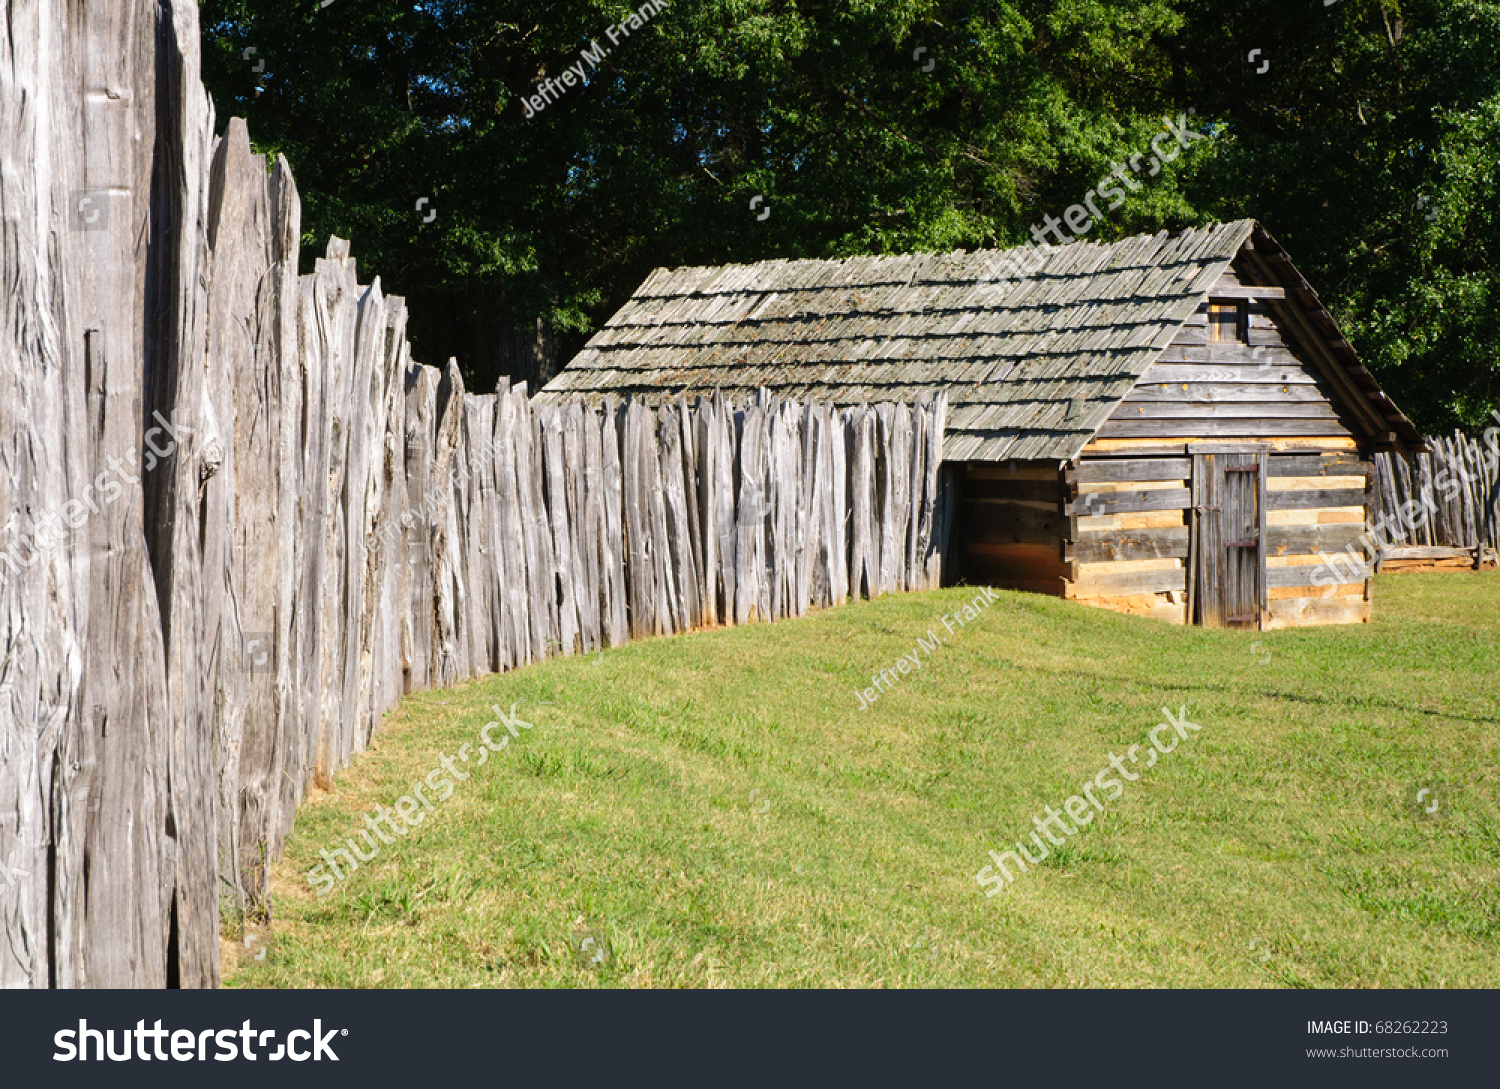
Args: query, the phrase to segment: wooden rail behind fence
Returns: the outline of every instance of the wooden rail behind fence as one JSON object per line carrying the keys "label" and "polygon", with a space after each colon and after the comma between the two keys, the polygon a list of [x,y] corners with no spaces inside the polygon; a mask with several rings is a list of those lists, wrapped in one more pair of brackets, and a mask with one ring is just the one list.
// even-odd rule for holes
{"label": "wooden rail behind fence", "polygon": [[[99,0],[54,20],[28,0],[9,8],[13,50],[0,82],[27,106],[7,132],[0,218],[5,246],[7,356],[0,378],[0,830],[0,986],[202,987],[218,983],[220,927],[267,906],[267,864],[278,855],[303,792],[348,764],[402,693],[655,634],[800,615],[817,606],[937,584],[950,509],[938,470],[946,401],[840,409],[758,398],[736,407],[717,397],[682,403],[533,408],[523,388],[469,394],[454,364],[441,371],[410,360],[404,301],[358,283],[347,243],[334,239],[311,273],[299,276],[300,202],[284,159],[268,169],[237,120],[219,140],[198,75],[197,5],[190,0]],[[109,72],[82,78],[98,57],[114,58]]]}

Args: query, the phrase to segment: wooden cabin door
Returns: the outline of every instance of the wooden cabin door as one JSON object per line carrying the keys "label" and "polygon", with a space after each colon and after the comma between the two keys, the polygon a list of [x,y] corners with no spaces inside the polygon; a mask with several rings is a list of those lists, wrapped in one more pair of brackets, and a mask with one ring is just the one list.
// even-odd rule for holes
{"label": "wooden cabin door", "polygon": [[1265,483],[1268,456],[1264,448],[1248,447],[1193,449],[1191,581],[1189,594],[1198,622],[1207,627],[1260,627],[1266,610]]}

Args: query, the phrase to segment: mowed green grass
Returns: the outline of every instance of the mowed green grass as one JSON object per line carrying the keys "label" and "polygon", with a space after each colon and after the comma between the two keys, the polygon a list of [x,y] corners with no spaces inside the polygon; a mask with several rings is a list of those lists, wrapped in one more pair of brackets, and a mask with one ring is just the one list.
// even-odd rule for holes
{"label": "mowed green grass", "polygon": [[[1381,576],[1372,624],[1249,634],[1184,629],[1032,595],[1008,593],[951,637],[940,621],[974,596],[972,588],[893,596],[793,621],[655,640],[411,697],[388,716],[373,748],[339,776],[336,790],[306,799],[275,876],[272,950],[262,961],[232,955],[226,982],[238,987],[749,986],[1493,986],[1500,957],[1500,576],[1490,573]],[[322,900],[304,879],[322,847],[353,836],[376,805],[389,805],[511,703],[534,727],[478,768],[415,829]],[[1097,772],[1183,703],[1200,728],[1108,804],[1105,813],[997,897],[986,898],[975,873]],[[932,628],[948,641],[867,711],[853,695]]]}

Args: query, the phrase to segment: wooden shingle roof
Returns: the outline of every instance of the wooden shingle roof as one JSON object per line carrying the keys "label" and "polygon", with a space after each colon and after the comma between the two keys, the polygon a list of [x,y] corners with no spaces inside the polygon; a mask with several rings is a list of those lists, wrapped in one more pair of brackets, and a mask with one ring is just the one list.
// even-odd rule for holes
{"label": "wooden shingle roof", "polygon": [[1074,458],[1204,299],[1256,226],[1254,220],[1134,237],[1111,243],[1078,242],[1048,250],[1032,274],[1004,282],[993,277],[1001,251],[821,260],[779,260],[721,267],[658,269],[570,364],[536,395],[541,402],[598,401],[608,394],[654,402],[683,393],[749,394],[765,386],[786,397],[846,404],[913,399],[942,387],[949,396],[946,460],[1065,460]]}

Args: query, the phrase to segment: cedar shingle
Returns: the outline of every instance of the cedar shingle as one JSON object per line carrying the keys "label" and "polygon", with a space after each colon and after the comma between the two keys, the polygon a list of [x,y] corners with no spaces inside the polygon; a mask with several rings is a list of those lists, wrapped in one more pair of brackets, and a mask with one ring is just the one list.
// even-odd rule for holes
{"label": "cedar shingle", "polygon": [[1075,456],[1200,303],[1252,231],[1251,220],[1202,229],[1048,248],[1031,276],[1004,281],[993,275],[1010,267],[998,251],[816,260],[775,260],[749,265],[655,270],[570,364],[536,396],[544,404],[631,394],[654,404],[683,394],[704,395],[717,388],[744,398],[764,385],[781,397],[815,398],[843,405],[918,398],[944,387],[950,396],[945,454],[949,460],[1068,459]]}

